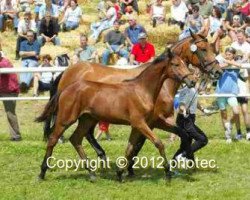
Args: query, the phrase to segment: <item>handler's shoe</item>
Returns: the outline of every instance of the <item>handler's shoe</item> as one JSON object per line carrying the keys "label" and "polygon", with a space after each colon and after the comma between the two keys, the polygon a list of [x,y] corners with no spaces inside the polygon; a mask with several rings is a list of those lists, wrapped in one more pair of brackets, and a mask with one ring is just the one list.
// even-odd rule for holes
{"label": "handler's shoe", "polygon": [[243,139],[243,138],[242,134],[236,134],[235,136],[235,140],[239,140],[238,141]]}
{"label": "handler's shoe", "polygon": [[250,133],[249,131],[246,135],[246,140],[250,141]]}

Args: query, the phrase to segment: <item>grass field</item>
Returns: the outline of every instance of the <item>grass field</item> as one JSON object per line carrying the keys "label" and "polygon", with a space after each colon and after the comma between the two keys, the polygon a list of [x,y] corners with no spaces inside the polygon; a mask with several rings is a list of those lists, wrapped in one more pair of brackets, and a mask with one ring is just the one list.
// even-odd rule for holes
{"label": "grass field", "polygon": [[[41,102],[18,102],[17,111],[20,123],[23,141],[17,143],[9,141],[8,129],[2,105],[0,108],[1,117],[0,128],[0,164],[1,168],[0,179],[0,199],[172,199],[209,199],[213,200],[218,199],[246,199],[250,199],[249,189],[250,187],[250,159],[249,155],[250,149],[250,143],[244,140],[240,142],[235,142],[231,144],[226,144],[223,138],[223,133],[220,123],[219,114],[208,117],[199,116],[197,123],[207,134],[209,138],[209,145],[195,155],[199,158],[208,160],[214,159],[218,168],[214,169],[181,170],[180,175],[174,177],[170,183],[165,183],[163,170],[148,168],[135,170],[136,174],[135,178],[131,179],[126,178],[124,183],[117,182],[115,173],[116,169],[114,161],[118,156],[124,155],[130,128],[125,126],[112,126],[111,131],[113,139],[112,141],[101,140],[100,142],[112,162],[112,169],[106,169],[104,173],[97,172],[97,179],[95,183],[90,182],[88,174],[86,170],[74,171],[73,169],[68,171],[59,168],[48,171],[45,181],[41,182],[37,181],[37,176],[39,172],[41,162],[45,152],[45,144],[42,140],[42,124],[33,123],[34,119],[42,109],[43,105]],[[55,149],[53,155],[58,159],[77,159],[78,157],[75,151],[68,141],[64,144],[58,144]],[[158,130],[157,133],[165,143],[167,156],[171,158],[177,149],[179,144],[178,140],[173,143],[168,142],[170,135]],[[147,142],[139,156],[158,157],[158,152],[150,142]],[[96,155],[85,139],[83,145],[89,157],[95,159]],[[74,128],[72,126],[65,134],[67,140]]]}

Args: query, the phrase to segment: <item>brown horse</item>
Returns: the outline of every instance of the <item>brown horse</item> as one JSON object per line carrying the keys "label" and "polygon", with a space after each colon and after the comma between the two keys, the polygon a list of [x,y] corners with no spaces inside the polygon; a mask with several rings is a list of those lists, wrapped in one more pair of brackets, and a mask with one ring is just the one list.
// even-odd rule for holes
{"label": "brown horse", "polygon": [[[53,149],[59,138],[68,127],[79,119],[79,124],[77,128],[70,138],[72,144],[82,159],[87,159],[81,144],[84,136],[88,134],[89,130],[93,129],[100,120],[115,124],[128,124],[137,129],[156,146],[164,160],[164,166],[167,178],[170,174],[169,168],[163,144],[159,138],[153,133],[148,125],[153,118],[154,105],[161,89],[162,85],[166,78],[178,79],[180,82],[185,81],[187,85],[194,86],[195,80],[191,75],[189,70],[182,60],[178,56],[174,56],[169,50],[156,59],[150,66],[140,73],[137,77],[130,80],[126,80],[121,83],[115,84],[109,84],[82,80],[74,83],[69,86],[50,100],[41,116],[36,119],[40,122],[45,120],[57,110],[57,117],[55,123],[55,127],[52,134],[49,139],[45,156],[41,168],[40,178],[44,179],[47,168],[47,160],[52,154]],[[86,169],[91,171],[86,165]]]}
{"label": "brown horse", "polygon": [[[115,83],[120,82],[125,79],[134,77],[136,76],[147,67],[149,66],[149,64],[145,64],[137,68],[126,70],[117,69],[109,67],[106,67],[100,64],[89,63],[85,62],[79,62],[69,68],[62,74],[57,78],[52,88],[51,94],[51,98],[58,92],[63,91],[66,87],[75,82],[82,79],[100,82]],[[200,35],[196,35],[191,33],[191,37],[189,37],[179,42],[171,48],[172,52],[178,55],[185,61],[187,65],[191,64],[199,67],[201,71],[208,74],[212,77],[218,78],[218,77],[222,72],[220,68],[217,64],[213,53],[213,49],[208,42],[207,39]],[[50,134],[51,130],[50,126],[51,120],[50,118],[46,121],[44,134],[45,138]],[[162,91],[161,94],[163,94],[161,101],[163,102],[167,100],[164,95],[166,92]]]}

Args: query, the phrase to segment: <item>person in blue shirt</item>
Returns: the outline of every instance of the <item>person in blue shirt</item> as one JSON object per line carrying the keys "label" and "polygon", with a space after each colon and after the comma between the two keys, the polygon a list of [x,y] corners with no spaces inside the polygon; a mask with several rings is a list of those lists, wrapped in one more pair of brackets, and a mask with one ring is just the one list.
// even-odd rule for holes
{"label": "person in blue shirt", "polygon": [[[240,123],[239,114],[239,107],[238,102],[236,97],[218,97],[217,100],[218,105],[221,113],[221,115],[223,126],[225,130],[225,135],[227,143],[231,143],[232,142],[231,138],[232,124],[234,122],[236,126],[237,132],[236,138],[237,140],[237,135],[241,135]],[[218,94],[232,94],[237,95],[239,92],[238,84],[237,82],[239,74],[239,68],[238,70],[236,66],[232,66],[226,62],[224,62],[219,64],[222,68],[226,68],[217,83],[216,92]],[[236,51],[237,50],[232,47],[230,47],[225,50],[225,59],[228,60],[234,60],[234,59],[236,55]],[[232,118],[228,120],[228,117],[226,108],[227,104],[232,108],[233,114]],[[235,69],[230,69],[230,68],[234,68]]]}
{"label": "person in blue shirt", "polygon": [[[27,34],[27,40],[21,42],[20,51],[20,55],[22,59],[22,63],[21,66],[24,67],[38,67],[38,62],[40,51],[40,46],[37,40],[35,40],[33,31],[28,31]],[[33,78],[32,73],[21,73],[20,76],[20,86],[21,92],[26,92],[28,89],[30,85],[32,78]]]}

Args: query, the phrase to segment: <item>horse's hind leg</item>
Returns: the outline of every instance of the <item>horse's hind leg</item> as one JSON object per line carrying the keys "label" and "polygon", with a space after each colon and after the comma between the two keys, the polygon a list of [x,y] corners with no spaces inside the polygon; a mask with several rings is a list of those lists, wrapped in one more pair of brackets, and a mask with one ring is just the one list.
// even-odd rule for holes
{"label": "horse's hind leg", "polygon": [[54,130],[52,135],[50,137],[48,141],[46,153],[41,166],[41,171],[39,177],[40,179],[44,179],[46,172],[48,168],[48,160],[52,154],[54,148],[58,141],[58,140],[63,133],[66,129],[66,127],[61,125],[58,123],[57,123]]}
{"label": "horse's hind leg", "polygon": [[94,173],[91,170],[88,166],[87,161],[88,159],[86,154],[82,146],[83,137],[87,135],[90,129],[92,129],[97,123],[98,122],[92,119],[82,117],[80,117],[78,121],[78,125],[76,129],[69,139],[71,143],[74,147],[82,160],[86,162],[85,164],[85,168],[89,171],[90,175],[90,178],[93,180],[95,177]]}
{"label": "horse's hind leg", "polygon": [[133,127],[130,135],[128,144],[125,155],[128,161],[128,170],[129,176],[133,176],[134,175],[134,171],[133,168],[134,162],[133,158],[138,155],[138,154],[145,142],[146,138],[145,136],[140,133],[137,129],[134,128]]}

